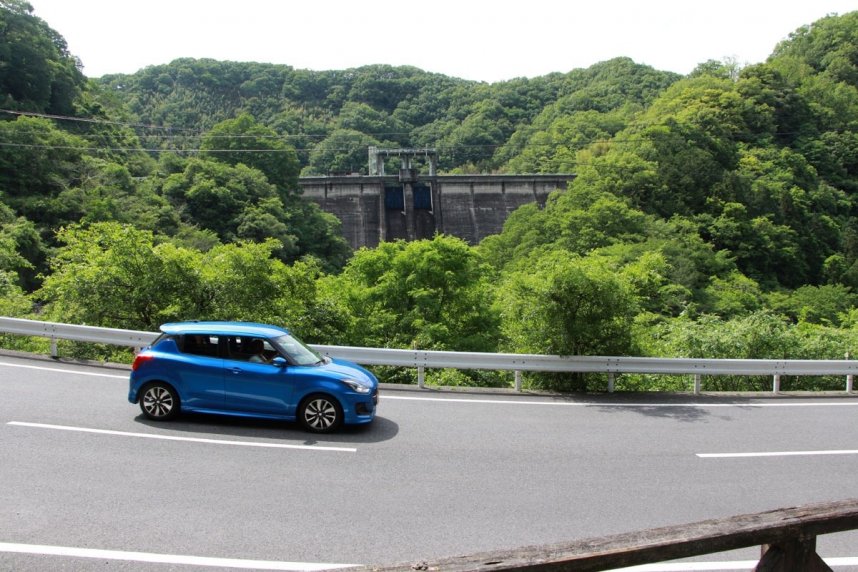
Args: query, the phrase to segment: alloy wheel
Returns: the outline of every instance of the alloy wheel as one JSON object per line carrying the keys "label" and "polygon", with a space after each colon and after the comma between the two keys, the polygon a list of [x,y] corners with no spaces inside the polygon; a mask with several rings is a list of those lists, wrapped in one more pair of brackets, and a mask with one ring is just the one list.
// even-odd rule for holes
{"label": "alloy wheel", "polygon": [[142,405],[144,410],[151,418],[162,419],[170,416],[175,406],[175,399],[172,393],[166,387],[160,386],[153,386],[146,390],[143,396]]}
{"label": "alloy wheel", "polygon": [[322,432],[329,430],[338,422],[338,412],[336,407],[330,400],[323,398],[315,398],[308,402],[304,411],[304,419],[308,427],[312,430]]}

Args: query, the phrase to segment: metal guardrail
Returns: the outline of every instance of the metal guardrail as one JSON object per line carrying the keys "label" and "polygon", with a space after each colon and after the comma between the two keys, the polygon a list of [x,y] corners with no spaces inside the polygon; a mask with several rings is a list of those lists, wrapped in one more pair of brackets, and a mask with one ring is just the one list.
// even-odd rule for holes
{"label": "metal guardrail", "polygon": [[[424,387],[425,369],[466,369],[515,371],[516,390],[521,390],[521,372],[560,372],[603,373],[609,376],[609,391],[613,391],[615,375],[627,373],[646,374],[689,375],[694,376],[694,393],[701,392],[701,380],[703,375],[772,376],[774,393],[779,393],[781,376],[812,376],[829,375],[846,377],[846,392],[853,393],[854,376],[858,371],[858,361],[846,360],[782,360],[760,359],[755,360],[589,356],[557,356],[530,354],[487,353],[371,348],[311,344],[314,349],[325,355],[349,360],[365,365],[380,365],[413,368],[418,369],[418,386]],[[0,317],[0,333],[51,338],[51,355],[57,356],[56,341],[60,339],[134,347],[145,347],[157,337],[157,333],[86,326],[4,317]]]}
{"label": "metal guardrail", "polygon": [[0,317],[0,332],[5,333],[47,338],[51,339],[51,355],[57,357],[56,341],[60,339],[132,347],[144,347],[153,341],[159,334],[150,332],[106,328],[22,319],[16,318]]}

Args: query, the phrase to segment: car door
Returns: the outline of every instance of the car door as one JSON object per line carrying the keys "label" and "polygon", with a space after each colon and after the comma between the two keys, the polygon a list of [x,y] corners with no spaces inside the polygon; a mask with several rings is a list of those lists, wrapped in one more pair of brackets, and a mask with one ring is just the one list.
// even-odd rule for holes
{"label": "car door", "polygon": [[179,378],[180,390],[182,394],[182,404],[184,408],[197,410],[204,409],[222,409],[224,396],[224,361],[220,355],[219,347],[220,341],[219,336],[207,334],[186,334],[181,341],[180,351],[181,355],[179,363],[175,364],[176,374]]}
{"label": "car door", "polygon": [[[224,409],[238,413],[243,412],[282,417],[291,414],[289,405],[293,387],[289,382],[285,367],[272,364],[270,360],[277,355],[273,347],[263,339],[250,336],[229,336],[227,344],[227,351],[224,370]],[[265,361],[256,361],[256,354],[252,348],[261,342],[264,346],[263,357]]]}

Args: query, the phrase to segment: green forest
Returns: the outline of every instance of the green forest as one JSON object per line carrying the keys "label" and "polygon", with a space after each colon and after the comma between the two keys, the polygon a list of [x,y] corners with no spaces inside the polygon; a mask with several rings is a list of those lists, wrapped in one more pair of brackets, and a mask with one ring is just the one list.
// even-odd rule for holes
{"label": "green forest", "polygon": [[[829,16],[786,34],[764,63],[702,62],[687,76],[663,72],[621,57],[569,72],[488,84],[402,67],[376,65],[344,70],[314,71],[271,64],[182,59],[123,75],[87,78],[60,33],[39,19],[25,0],[0,1],[0,315],[155,332],[163,322],[191,319],[251,320],[287,325],[308,342],[373,347],[552,354],[728,358],[838,359],[858,351],[858,12]],[[448,235],[415,242],[389,242],[353,253],[340,234],[340,222],[300,195],[300,176],[367,172],[368,146],[437,148],[439,173],[576,173],[575,181],[553,193],[543,208],[530,204],[514,212],[500,233],[472,246]],[[572,391],[603,390],[608,382],[596,375],[531,375],[526,386]],[[509,385],[512,376],[495,372],[435,371],[428,381],[445,385]],[[684,390],[688,380],[621,375],[617,390]],[[704,390],[761,390],[770,380],[706,378]],[[784,390],[842,388],[842,379],[785,378]],[[117,349],[69,346],[63,351],[101,359],[128,360]],[[36,350],[40,341],[0,336],[3,348]],[[410,381],[413,371],[381,371],[382,381]]]}

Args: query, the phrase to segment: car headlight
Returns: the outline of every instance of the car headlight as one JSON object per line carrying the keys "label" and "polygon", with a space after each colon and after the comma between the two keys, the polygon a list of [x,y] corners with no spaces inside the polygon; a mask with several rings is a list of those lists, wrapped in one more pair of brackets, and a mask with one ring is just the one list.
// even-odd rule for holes
{"label": "car headlight", "polygon": [[347,378],[342,380],[345,384],[349,386],[352,390],[358,393],[366,394],[371,391],[371,386],[367,385],[366,382],[362,382],[354,379]]}

